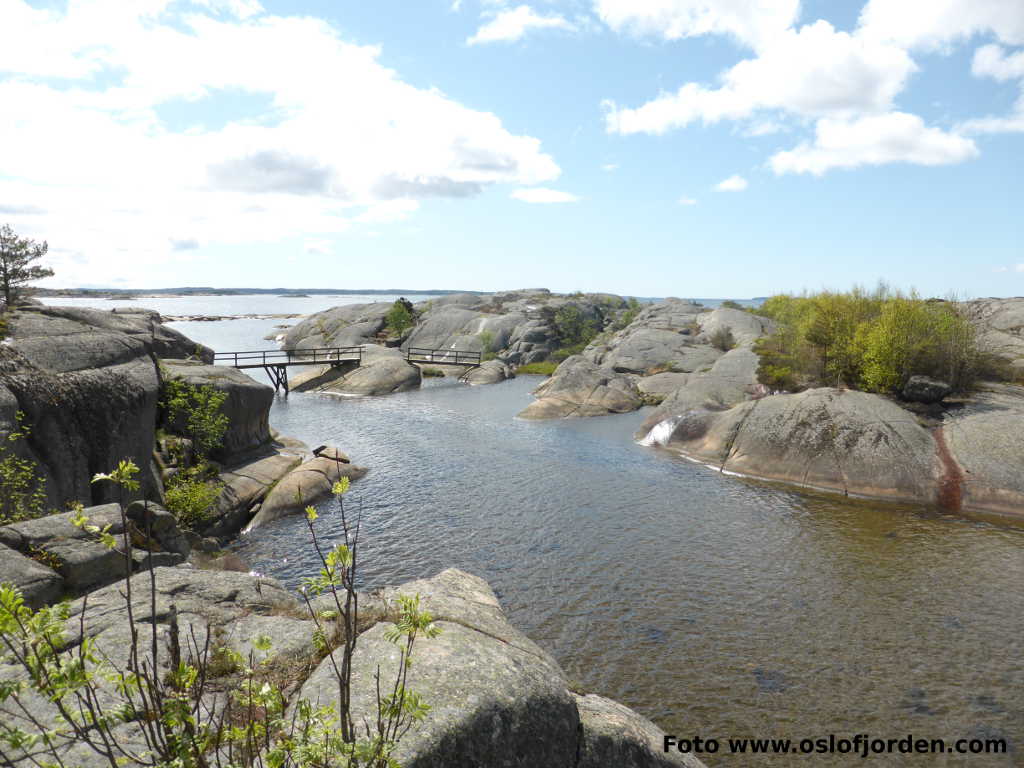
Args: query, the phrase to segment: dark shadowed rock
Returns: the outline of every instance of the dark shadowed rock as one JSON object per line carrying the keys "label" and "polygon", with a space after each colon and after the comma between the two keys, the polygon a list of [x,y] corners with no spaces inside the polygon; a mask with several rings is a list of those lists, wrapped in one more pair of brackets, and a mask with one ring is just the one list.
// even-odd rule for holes
{"label": "dark shadowed rock", "polygon": [[652,723],[626,707],[614,701],[592,694],[583,696],[574,694],[582,725],[582,740],[577,768],[703,768],[704,764],[692,755],[685,755],[676,750],[664,752],[664,733]]}
{"label": "dark shadowed rock", "polygon": [[940,401],[952,392],[952,388],[947,382],[939,381],[920,374],[909,378],[901,393],[902,398],[907,401],[923,403],[936,403]]}

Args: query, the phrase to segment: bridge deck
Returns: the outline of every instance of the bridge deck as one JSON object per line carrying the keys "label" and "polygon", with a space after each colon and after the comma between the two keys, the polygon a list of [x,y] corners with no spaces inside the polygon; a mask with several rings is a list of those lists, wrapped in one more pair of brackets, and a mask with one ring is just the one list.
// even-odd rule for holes
{"label": "bridge deck", "polygon": [[[337,365],[354,361],[357,366],[362,364],[364,346],[345,347],[330,347],[295,350],[265,350],[215,353],[213,362],[229,365],[238,369],[264,368],[273,383],[276,391],[282,387],[288,395],[287,367],[330,364]],[[459,350],[409,347],[404,356],[409,363],[433,363],[439,365],[456,365],[466,367],[467,371],[480,365],[482,360],[482,353]]]}

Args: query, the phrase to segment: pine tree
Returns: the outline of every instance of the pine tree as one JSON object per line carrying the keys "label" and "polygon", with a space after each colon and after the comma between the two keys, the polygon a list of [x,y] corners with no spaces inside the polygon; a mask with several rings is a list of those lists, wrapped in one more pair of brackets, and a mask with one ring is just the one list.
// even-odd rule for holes
{"label": "pine tree", "polygon": [[19,286],[53,275],[53,270],[45,267],[30,264],[45,255],[48,250],[48,245],[45,241],[39,244],[29,238],[19,238],[10,226],[5,224],[0,229],[0,285],[6,306],[10,307]]}

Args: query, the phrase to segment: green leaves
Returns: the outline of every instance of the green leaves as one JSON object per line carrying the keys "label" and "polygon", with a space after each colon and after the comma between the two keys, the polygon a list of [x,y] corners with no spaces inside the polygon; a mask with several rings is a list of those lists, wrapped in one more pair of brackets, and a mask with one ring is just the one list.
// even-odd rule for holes
{"label": "green leaves", "polygon": [[167,420],[171,427],[184,433],[192,442],[193,447],[200,460],[207,458],[220,447],[229,426],[228,416],[221,411],[228,395],[209,385],[196,386],[179,379],[165,379],[163,383],[163,392],[161,403],[166,410]]}
{"label": "green leaves", "polygon": [[109,481],[121,486],[126,490],[131,491],[138,491],[140,486],[139,483],[135,478],[139,471],[137,465],[130,459],[122,459],[119,463],[117,468],[110,473],[96,473],[90,482],[95,483],[105,481]]}

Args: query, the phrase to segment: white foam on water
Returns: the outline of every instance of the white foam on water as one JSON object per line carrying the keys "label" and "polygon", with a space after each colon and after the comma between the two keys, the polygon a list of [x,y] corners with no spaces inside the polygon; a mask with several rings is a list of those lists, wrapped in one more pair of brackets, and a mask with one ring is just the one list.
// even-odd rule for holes
{"label": "white foam on water", "polygon": [[672,434],[680,420],[681,416],[672,416],[658,423],[650,430],[646,436],[638,441],[639,445],[644,446],[665,446],[668,442]]}

